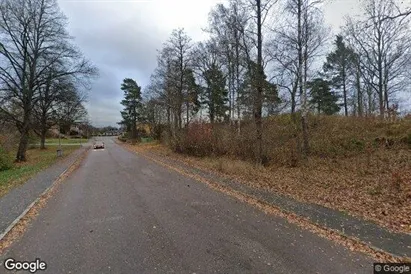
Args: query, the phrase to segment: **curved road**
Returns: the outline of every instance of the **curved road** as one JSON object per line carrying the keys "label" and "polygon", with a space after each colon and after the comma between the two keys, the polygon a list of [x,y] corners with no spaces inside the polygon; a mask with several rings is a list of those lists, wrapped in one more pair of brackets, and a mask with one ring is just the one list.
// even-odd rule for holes
{"label": "curved road", "polygon": [[59,186],[57,191],[30,226],[22,238],[14,244],[1,259],[0,273],[8,273],[3,267],[3,261],[7,258],[29,261],[39,258],[47,263],[47,270],[40,273],[220,273],[372,273],[372,260],[359,253],[355,253],[289,223],[281,218],[269,215],[224,194],[212,190],[202,184],[123,149],[109,138],[105,138],[106,150],[91,151],[80,167],[63,183]]}

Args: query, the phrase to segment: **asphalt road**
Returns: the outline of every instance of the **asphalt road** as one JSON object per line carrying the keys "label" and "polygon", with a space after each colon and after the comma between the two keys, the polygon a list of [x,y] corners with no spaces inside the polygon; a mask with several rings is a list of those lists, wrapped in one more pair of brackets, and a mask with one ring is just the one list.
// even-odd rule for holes
{"label": "asphalt road", "polygon": [[[281,218],[266,214],[225,194],[212,190],[202,183],[193,180],[125,150],[110,139],[105,137],[106,149],[91,151],[81,166],[62,184],[19,241],[15,242],[1,259],[1,264],[7,257],[22,261],[32,261],[38,258],[47,263],[47,270],[41,273],[227,273],[372,273],[372,259],[353,252],[287,222]],[[0,268],[0,273],[7,273],[4,268]]]}

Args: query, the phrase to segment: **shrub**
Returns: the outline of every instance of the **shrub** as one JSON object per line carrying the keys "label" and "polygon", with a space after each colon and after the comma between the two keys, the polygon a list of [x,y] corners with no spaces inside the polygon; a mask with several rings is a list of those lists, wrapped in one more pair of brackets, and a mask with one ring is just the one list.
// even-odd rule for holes
{"label": "shrub", "polygon": [[158,124],[160,125],[154,125],[152,132],[152,136],[153,138],[158,140],[162,140],[163,134],[167,134],[167,125]]}
{"label": "shrub", "polygon": [[11,156],[10,155],[4,148],[0,147],[0,171],[2,171],[6,170],[11,169],[13,165]]}
{"label": "shrub", "polygon": [[[377,118],[367,117],[354,117],[309,115],[309,126],[310,156],[326,159],[334,159],[340,157],[349,157],[366,153],[367,147],[371,147],[382,150],[400,148],[411,146],[411,135],[409,131],[411,127],[411,120],[404,120],[393,123],[388,123]],[[168,138],[163,137],[162,141],[171,146],[174,151],[197,156],[228,156],[240,160],[255,161],[256,144],[255,125],[252,120],[242,120],[239,133],[237,124],[221,123],[212,124],[201,122],[194,122],[179,132],[176,137]],[[284,114],[263,119],[263,150],[265,163],[293,166],[298,165],[301,155],[297,140],[302,141],[299,118],[297,115],[297,125],[295,125],[290,114]]]}

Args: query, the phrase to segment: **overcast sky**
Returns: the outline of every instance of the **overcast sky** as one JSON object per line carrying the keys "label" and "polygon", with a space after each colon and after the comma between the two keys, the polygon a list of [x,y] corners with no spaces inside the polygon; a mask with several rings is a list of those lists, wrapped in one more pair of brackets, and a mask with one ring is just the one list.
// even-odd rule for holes
{"label": "overcast sky", "polygon": [[[201,29],[207,26],[208,14],[211,8],[216,4],[225,1],[207,0],[148,0],[144,1],[132,0],[59,0],[61,9],[69,19],[69,31],[75,38],[75,42],[82,50],[85,56],[97,66],[100,72],[100,78],[95,81],[89,96],[87,107],[91,122],[96,126],[116,125],[121,119],[120,115],[122,94],[120,87],[122,80],[127,77],[135,79],[140,86],[145,87],[149,82],[149,78],[156,66],[157,49],[161,49],[162,45],[168,38],[173,29],[183,27],[193,40],[198,41],[206,38]],[[358,5],[358,0],[328,0],[324,7],[326,23],[332,27],[334,34],[337,33],[345,15],[354,13]]]}

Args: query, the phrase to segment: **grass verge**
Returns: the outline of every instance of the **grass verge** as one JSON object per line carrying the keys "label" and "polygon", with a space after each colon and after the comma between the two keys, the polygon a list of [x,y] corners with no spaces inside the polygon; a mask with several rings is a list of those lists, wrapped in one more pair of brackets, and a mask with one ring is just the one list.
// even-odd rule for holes
{"label": "grass verge", "polygon": [[[61,144],[78,144],[83,143],[83,144],[88,142],[88,139],[81,139],[77,138],[69,139],[61,138],[60,140]],[[48,144],[57,144],[59,143],[59,139],[57,138],[49,138],[47,139],[46,140],[46,147],[47,145]],[[40,145],[40,140],[36,140],[37,141],[31,144],[33,145]]]}
{"label": "grass verge", "polygon": [[[0,197],[4,196],[5,194],[13,188],[22,184],[28,180],[33,176],[42,170],[48,167],[59,159],[56,156],[56,152],[57,146],[49,146],[46,150],[34,149],[29,149],[27,152],[27,157],[28,161],[23,163],[14,163],[11,169],[0,172]],[[81,146],[70,146],[68,147],[64,147],[63,152],[63,157],[66,157]]]}

